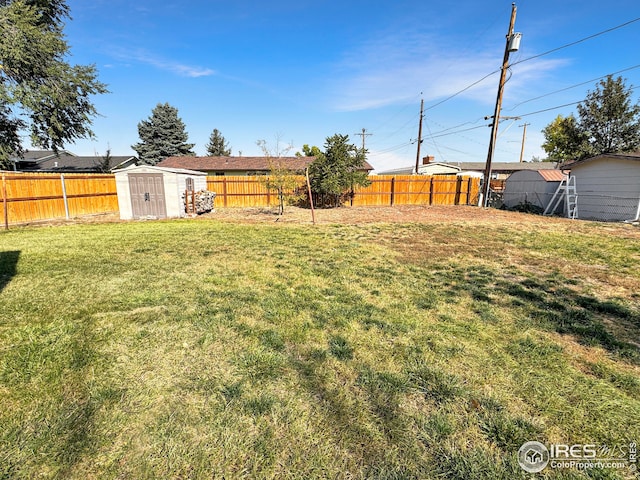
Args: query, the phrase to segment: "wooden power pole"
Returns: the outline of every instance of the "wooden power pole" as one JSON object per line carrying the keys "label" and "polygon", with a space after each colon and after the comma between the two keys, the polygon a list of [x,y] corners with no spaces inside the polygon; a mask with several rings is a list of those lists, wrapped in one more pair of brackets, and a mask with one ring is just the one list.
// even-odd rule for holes
{"label": "wooden power pole", "polygon": [[417,143],[417,149],[415,169],[414,173],[418,175],[418,171],[420,162],[420,157],[422,138],[422,126],[424,114],[423,115],[424,109],[424,99],[421,99],[420,115],[419,122],[419,127]]}
{"label": "wooden power pole", "polygon": [[484,174],[482,193],[482,204],[486,207],[488,203],[488,198],[491,175],[491,167],[497,134],[504,87],[508,66],[510,52],[518,49],[511,45],[514,34],[514,28],[517,8],[513,2],[509,28],[506,38],[506,43],[498,90],[492,124],[491,135]]}
{"label": "wooden power pole", "polygon": [[365,149],[365,138],[368,136],[370,136],[374,134],[366,133],[366,128],[362,128],[362,131],[363,132],[354,134],[362,137],[362,146],[363,152]]}
{"label": "wooden power pole", "polygon": [[521,150],[520,157],[520,163],[524,162],[523,161],[524,152],[526,136],[526,130],[528,125],[530,125],[530,123],[526,123],[526,122],[522,125],[519,126],[524,127],[523,133]]}

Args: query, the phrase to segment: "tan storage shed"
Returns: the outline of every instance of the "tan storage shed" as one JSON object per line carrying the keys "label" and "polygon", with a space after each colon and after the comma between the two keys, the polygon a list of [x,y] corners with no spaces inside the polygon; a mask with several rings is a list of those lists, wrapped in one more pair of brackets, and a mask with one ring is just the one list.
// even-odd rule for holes
{"label": "tan storage shed", "polygon": [[121,219],[148,219],[177,218],[186,216],[184,197],[186,191],[197,191],[207,190],[206,173],[190,170],[143,165],[126,167],[115,172],[116,186]]}

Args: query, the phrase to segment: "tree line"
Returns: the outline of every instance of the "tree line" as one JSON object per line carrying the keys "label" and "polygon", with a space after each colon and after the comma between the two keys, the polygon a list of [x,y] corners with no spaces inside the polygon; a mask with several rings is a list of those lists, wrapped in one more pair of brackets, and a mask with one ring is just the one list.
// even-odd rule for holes
{"label": "tree line", "polygon": [[[323,150],[316,146],[303,145],[302,152],[297,152],[296,156],[306,156],[315,158],[307,168],[312,192],[320,196],[326,205],[340,205],[348,195],[352,195],[355,187],[368,185],[368,173],[364,168],[367,151],[351,143],[348,135],[335,134],[326,138]],[[189,143],[185,125],[174,106],[164,103],[156,106],[147,120],[141,121],[138,125],[138,130],[141,141],[131,147],[137,152],[141,164],[154,165],[166,158],[173,156],[196,156],[193,150],[194,144]],[[289,153],[291,147],[281,148],[278,137],[275,146],[271,149],[265,140],[256,141],[269,165],[269,173],[264,179],[265,186],[270,190],[276,191],[279,201],[279,214],[283,213],[285,204],[294,193],[298,181],[297,176],[300,172],[293,171],[281,159]],[[227,141],[218,129],[213,129],[207,148],[207,155],[212,156],[229,156],[231,150]]]}
{"label": "tree line", "polygon": [[[149,118],[138,123],[138,133],[141,141],[131,146],[136,152],[141,163],[149,165],[154,165],[166,158],[173,156],[195,156],[193,149],[195,144],[187,143],[188,139],[185,124],[179,116],[176,108],[167,103],[161,103],[154,108]],[[207,156],[229,156],[231,152],[231,147],[218,129],[214,129],[210,136],[209,142],[206,147]]]}

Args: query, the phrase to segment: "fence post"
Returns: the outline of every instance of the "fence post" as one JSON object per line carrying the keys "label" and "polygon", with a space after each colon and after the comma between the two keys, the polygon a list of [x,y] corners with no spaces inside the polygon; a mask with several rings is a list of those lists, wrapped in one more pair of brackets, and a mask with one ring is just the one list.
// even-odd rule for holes
{"label": "fence post", "polygon": [[462,177],[460,176],[456,176],[456,192],[455,196],[454,205],[460,205],[460,198],[462,191]]}
{"label": "fence post", "polygon": [[467,180],[467,199],[466,204],[467,206],[470,205],[471,195],[472,183],[472,179],[470,176]]}
{"label": "fence post", "polygon": [[390,201],[390,205],[393,206],[395,201],[395,177],[394,175],[391,179],[391,188]]}
{"label": "fence post", "polygon": [[2,177],[2,194],[3,200],[4,220],[4,224],[5,230],[9,230],[8,219],[8,212],[7,197],[6,180],[6,176],[3,172]]}
{"label": "fence post", "polygon": [[223,203],[224,207],[227,207],[227,181],[225,176],[223,179]]}
{"label": "fence post", "polygon": [[432,175],[430,178],[429,201],[429,203],[430,207],[433,203],[434,187],[434,180]]}
{"label": "fence post", "polygon": [[70,219],[69,211],[68,202],[66,191],[65,179],[63,173],[60,174],[62,189],[64,206],[65,210],[65,215],[66,221]]}

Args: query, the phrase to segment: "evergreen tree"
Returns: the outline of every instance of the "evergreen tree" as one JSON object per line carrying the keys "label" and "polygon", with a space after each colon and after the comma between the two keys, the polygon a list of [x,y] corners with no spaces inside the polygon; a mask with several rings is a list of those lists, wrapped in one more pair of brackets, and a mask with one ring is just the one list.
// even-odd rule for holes
{"label": "evergreen tree", "polygon": [[98,81],[95,66],[70,65],[66,60],[70,53],[63,32],[64,22],[69,16],[69,9],[64,0],[0,0],[0,139],[0,162],[5,162],[13,152],[22,153],[22,147],[19,132],[24,129],[29,131],[32,144],[57,151],[67,143],[82,138],[93,136],[90,125],[97,112],[90,100],[92,95],[106,93],[106,85]]}
{"label": "evergreen tree", "polygon": [[187,144],[188,136],[184,122],[179,118],[177,109],[166,103],[155,106],[148,120],[141,121],[138,125],[138,131],[141,142],[131,146],[137,153],[142,164],[154,165],[170,156],[192,156],[196,154],[192,151],[194,144]]}
{"label": "evergreen tree", "polygon": [[309,165],[309,174],[312,191],[331,199],[326,204],[340,205],[344,199],[345,195],[352,195],[355,186],[369,186],[368,173],[362,170],[364,166],[366,151],[348,143],[349,135],[336,134],[327,138],[324,146],[325,150]]}
{"label": "evergreen tree", "polygon": [[218,129],[214,129],[210,136],[209,142],[206,147],[208,156],[231,156],[231,148],[226,140]]}

